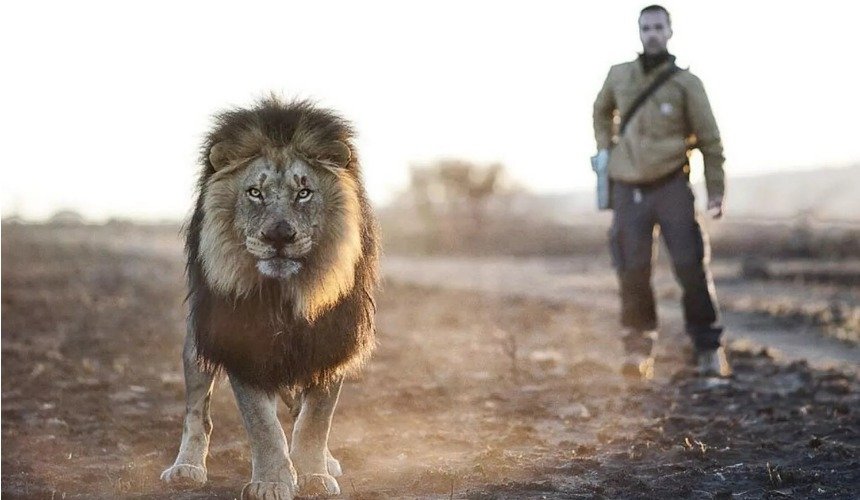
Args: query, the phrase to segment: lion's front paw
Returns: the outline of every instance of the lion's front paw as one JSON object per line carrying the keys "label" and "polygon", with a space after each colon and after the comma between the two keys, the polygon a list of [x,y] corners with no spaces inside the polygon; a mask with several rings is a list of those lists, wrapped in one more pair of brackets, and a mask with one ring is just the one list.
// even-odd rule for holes
{"label": "lion's front paw", "polygon": [[164,471],[161,475],[161,480],[175,487],[196,487],[205,484],[207,480],[207,473],[205,468],[200,466],[189,464],[175,464]]}
{"label": "lion's front paw", "polygon": [[292,484],[283,482],[253,481],[246,484],[242,489],[241,496],[241,500],[292,500],[294,497],[294,488]]}
{"label": "lion's front paw", "polygon": [[306,474],[298,477],[298,487],[299,495],[303,497],[324,496],[332,496],[340,494],[340,488],[336,480],[332,475],[326,474]]}

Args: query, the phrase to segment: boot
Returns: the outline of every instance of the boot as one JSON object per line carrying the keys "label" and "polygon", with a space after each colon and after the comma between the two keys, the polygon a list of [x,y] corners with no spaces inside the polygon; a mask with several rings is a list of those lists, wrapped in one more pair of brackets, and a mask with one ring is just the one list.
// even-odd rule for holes
{"label": "boot", "polygon": [[647,381],[653,379],[654,375],[654,358],[652,353],[654,344],[658,333],[654,330],[643,331],[630,329],[626,331],[623,339],[625,356],[622,363],[621,372],[624,377],[631,381]]}
{"label": "boot", "polygon": [[695,355],[695,365],[698,375],[702,377],[712,377],[727,378],[732,375],[732,370],[729,364],[723,346],[713,349],[696,350]]}

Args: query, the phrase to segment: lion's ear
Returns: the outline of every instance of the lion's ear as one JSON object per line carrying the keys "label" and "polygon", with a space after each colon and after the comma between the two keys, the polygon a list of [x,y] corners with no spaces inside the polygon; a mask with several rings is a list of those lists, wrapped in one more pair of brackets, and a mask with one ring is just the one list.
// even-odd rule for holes
{"label": "lion's ear", "polygon": [[229,165],[229,146],[226,141],[222,141],[215,144],[210,148],[209,155],[209,161],[215,170],[218,171]]}
{"label": "lion's ear", "polygon": [[341,141],[334,141],[325,146],[319,155],[319,159],[333,164],[340,168],[345,168],[348,164],[351,158],[351,152],[347,144]]}

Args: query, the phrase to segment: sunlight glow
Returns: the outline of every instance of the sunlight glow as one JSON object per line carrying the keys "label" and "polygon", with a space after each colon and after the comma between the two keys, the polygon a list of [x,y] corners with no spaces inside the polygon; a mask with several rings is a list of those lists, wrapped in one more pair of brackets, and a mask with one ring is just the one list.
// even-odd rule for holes
{"label": "sunlight glow", "polygon": [[[243,2],[153,2],[139,4],[88,2],[13,2],[4,4],[0,18],[0,43],[5,48],[0,97],[3,111],[2,212],[44,218],[60,208],[76,209],[88,217],[181,218],[189,211],[199,145],[213,113],[227,106],[248,104],[272,89],[286,96],[311,97],[351,118],[359,131],[358,143],[372,200],[383,204],[407,183],[408,166],[443,158],[460,158],[484,164],[502,162],[516,181],[536,193],[557,193],[590,188],[593,180],[588,160],[594,149],[590,107],[610,65],[632,59],[640,48],[636,25],[637,12],[646,2],[531,3],[463,2]],[[860,159],[860,147],[853,122],[860,113],[856,92],[860,82],[851,62],[860,43],[855,4],[831,1],[818,3],[669,1],[675,34],[669,48],[704,81],[723,135],[729,176],[799,168],[838,166]]]}

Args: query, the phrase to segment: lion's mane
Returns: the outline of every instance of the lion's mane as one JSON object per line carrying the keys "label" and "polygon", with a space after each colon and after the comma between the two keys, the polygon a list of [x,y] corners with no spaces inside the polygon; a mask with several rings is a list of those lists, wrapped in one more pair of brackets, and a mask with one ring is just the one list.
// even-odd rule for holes
{"label": "lion's mane", "polygon": [[[212,372],[222,368],[231,376],[269,391],[327,383],[360,367],[374,346],[374,294],[378,280],[378,231],[363,185],[358,158],[354,151],[352,127],[337,115],[305,101],[283,102],[271,96],[250,109],[233,109],[219,114],[201,149],[201,166],[195,210],[186,229],[186,243],[189,320],[201,365]],[[207,201],[218,195],[218,176],[225,174],[212,165],[213,146],[228,143],[227,151],[218,151],[238,165],[255,157],[296,154],[321,168],[339,168],[333,179],[343,196],[327,202],[326,209],[333,223],[326,226],[318,248],[300,273],[300,278],[287,283],[261,278],[254,267],[241,259],[247,259],[233,235],[230,210],[209,211]],[[351,154],[346,164],[334,167],[326,159],[327,148],[336,141],[347,145]]]}

